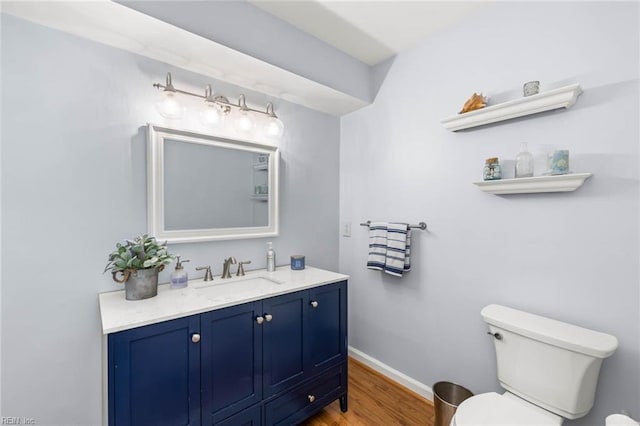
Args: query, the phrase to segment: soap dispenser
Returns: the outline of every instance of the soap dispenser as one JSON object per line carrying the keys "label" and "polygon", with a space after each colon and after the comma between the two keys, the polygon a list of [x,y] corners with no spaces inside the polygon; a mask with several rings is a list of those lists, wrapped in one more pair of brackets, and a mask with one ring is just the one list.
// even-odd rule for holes
{"label": "soap dispenser", "polygon": [[515,170],[515,178],[532,177],[533,175],[533,156],[527,149],[527,144],[523,142],[521,146],[520,152],[516,155]]}
{"label": "soap dispenser", "polygon": [[175,269],[170,275],[170,288],[174,289],[183,288],[187,287],[188,283],[188,276],[187,272],[183,269],[182,263],[190,261],[188,260],[180,260],[180,256],[176,256],[177,258]]}
{"label": "soap dispenser", "polygon": [[267,245],[268,246],[266,259],[267,261],[267,270],[268,272],[272,272],[276,270],[275,264],[276,266],[275,259],[275,251],[273,250],[273,246],[272,242],[268,242]]}

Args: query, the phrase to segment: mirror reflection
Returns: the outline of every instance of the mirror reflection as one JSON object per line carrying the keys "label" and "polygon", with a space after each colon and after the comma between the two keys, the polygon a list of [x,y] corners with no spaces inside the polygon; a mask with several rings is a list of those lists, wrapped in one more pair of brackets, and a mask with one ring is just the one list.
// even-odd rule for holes
{"label": "mirror reflection", "polygon": [[246,238],[277,235],[277,148],[248,142],[227,139],[149,125],[149,215],[150,233],[160,239],[167,239],[172,242],[201,241],[221,239]]}
{"label": "mirror reflection", "polygon": [[268,155],[241,150],[184,142],[172,139],[164,139],[164,193],[165,230],[171,230],[267,226],[268,222]]}

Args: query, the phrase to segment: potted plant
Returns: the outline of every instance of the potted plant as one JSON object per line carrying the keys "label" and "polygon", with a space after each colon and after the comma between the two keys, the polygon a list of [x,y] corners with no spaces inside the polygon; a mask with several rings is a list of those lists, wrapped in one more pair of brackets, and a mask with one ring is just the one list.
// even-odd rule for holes
{"label": "potted plant", "polygon": [[125,284],[125,296],[127,300],[140,300],[152,297],[157,295],[158,273],[163,270],[165,265],[169,264],[174,259],[173,255],[169,254],[165,242],[161,244],[157,242],[155,238],[144,234],[132,240],[126,240],[124,244],[116,243],[116,250],[109,254],[108,261],[104,272],[111,271],[113,280]]}

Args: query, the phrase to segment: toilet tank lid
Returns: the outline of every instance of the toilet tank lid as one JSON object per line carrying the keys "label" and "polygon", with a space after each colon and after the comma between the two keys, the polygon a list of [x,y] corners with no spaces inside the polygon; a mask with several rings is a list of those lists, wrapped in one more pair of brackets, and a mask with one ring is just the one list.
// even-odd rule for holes
{"label": "toilet tank lid", "polygon": [[481,314],[488,324],[559,347],[599,358],[605,358],[613,354],[617,348],[618,342],[615,336],[566,323],[496,304],[491,304],[482,309]]}

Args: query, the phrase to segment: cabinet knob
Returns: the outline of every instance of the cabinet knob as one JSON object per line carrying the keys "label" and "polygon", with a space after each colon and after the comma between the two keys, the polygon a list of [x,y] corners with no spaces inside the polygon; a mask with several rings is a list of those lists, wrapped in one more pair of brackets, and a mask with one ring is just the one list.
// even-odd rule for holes
{"label": "cabinet knob", "polygon": [[309,394],[308,397],[307,396],[309,402],[312,403],[314,402],[316,398],[315,397],[314,395]]}
{"label": "cabinet knob", "polygon": [[262,324],[264,321],[264,317],[260,316],[259,315],[256,319],[257,324]]}
{"label": "cabinet knob", "polygon": [[199,342],[201,338],[200,334],[194,333],[193,335],[192,333],[191,339],[193,343],[197,343]]}
{"label": "cabinet knob", "polygon": [[265,318],[267,322],[271,322],[273,318],[271,314],[267,314],[266,313]]}
{"label": "cabinet knob", "polygon": [[310,303],[313,308],[317,308],[319,304],[318,302],[314,300],[315,301],[311,301]]}

